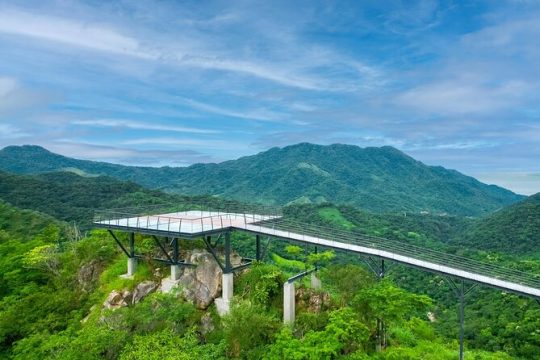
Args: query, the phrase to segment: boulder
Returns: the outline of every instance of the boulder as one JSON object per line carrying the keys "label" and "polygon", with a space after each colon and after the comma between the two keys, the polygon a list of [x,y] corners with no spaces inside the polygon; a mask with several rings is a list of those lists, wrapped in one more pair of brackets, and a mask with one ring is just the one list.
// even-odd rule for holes
{"label": "boulder", "polygon": [[181,271],[179,282],[182,286],[182,294],[185,299],[193,303],[199,309],[206,309],[221,292],[221,280],[222,270],[210,253],[204,250],[195,249],[185,255],[188,262],[197,265],[194,267],[184,267]]}
{"label": "boulder", "polygon": [[103,307],[109,310],[114,310],[119,308],[122,307],[128,306],[128,303],[124,301],[124,299],[121,292],[117,291],[118,290],[113,290],[109,295],[103,304]]}
{"label": "boulder", "polygon": [[92,261],[82,265],[79,269],[77,273],[77,280],[82,290],[87,292],[92,290],[97,281],[102,270],[102,264],[97,261]]}
{"label": "boulder", "polygon": [[[181,295],[187,300],[191,302],[199,309],[206,309],[215,299],[221,295],[221,291],[222,271],[218,264],[213,257],[207,250],[199,249],[185,251],[183,255],[187,262],[197,266],[191,267],[182,267],[180,276],[177,283],[181,285],[182,289]],[[241,264],[241,257],[235,253],[231,253],[231,262],[233,266],[237,266]],[[169,287],[162,287],[163,291]]]}
{"label": "boulder", "polygon": [[320,312],[329,306],[331,301],[329,294],[326,292],[318,291],[314,289],[301,287],[297,289],[296,294],[296,302],[298,308],[303,308],[310,312],[314,312],[316,313]]}
{"label": "boulder", "polygon": [[131,300],[131,304],[135,304],[139,302],[145,297],[156,290],[158,286],[159,285],[155,282],[150,280],[146,280],[137,285],[133,292]]}
{"label": "boulder", "polygon": [[205,335],[213,331],[215,328],[214,322],[210,313],[206,312],[201,318],[200,323],[200,328],[202,335]]}

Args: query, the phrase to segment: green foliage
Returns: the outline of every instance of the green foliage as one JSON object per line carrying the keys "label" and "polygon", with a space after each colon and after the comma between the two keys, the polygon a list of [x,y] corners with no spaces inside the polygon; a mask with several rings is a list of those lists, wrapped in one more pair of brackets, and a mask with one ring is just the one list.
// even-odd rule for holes
{"label": "green foliage", "polygon": [[196,324],[200,316],[192,304],[184,302],[169,294],[154,293],[145,298],[144,301],[129,307],[126,307],[105,313],[102,321],[107,324],[109,328],[118,330],[122,329],[127,330],[133,334],[145,334],[168,329],[178,334],[182,334],[189,328]]}
{"label": "green foliage", "polygon": [[333,207],[323,207],[318,209],[318,213],[321,218],[322,219],[338,228],[342,228],[346,230],[351,230],[355,228],[355,225],[344,217],[341,212],[337,208]]}
{"label": "green foliage", "polygon": [[302,261],[296,260],[287,259],[282,257],[275,253],[274,252],[271,256],[273,262],[278,266],[286,271],[294,273],[306,270],[306,263]]}
{"label": "green foliage", "polygon": [[327,288],[331,289],[341,300],[342,305],[350,305],[355,293],[360,290],[373,285],[374,281],[374,277],[363,268],[357,265],[349,264],[344,265],[333,265],[321,271],[321,277]]}
{"label": "green foliage", "polygon": [[180,338],[175,332],[168,330],[164,330],[148,335],[143,336],[139,335],[134,338],[133,343],[126,346],[119,359],[122,360],[137,360],[141,359],[152,360],[190,360],[194,359],[205,360],[216,360],[225,359],[224,353],[225,349],[224,343],[216,344],[200,344],[198,340],[196,330],[193,328]]}
{"label": "green foliage", "polygon": [[90,226],[94,211],[98,209],[114,208],[145,204],[161,203],[173,201],[178,198],[158,191],[146,190],[134,183],[120,181],[106,177],[82,177],[68,172],[44,174],[32,176],[25,176],[9,174],[0,171],[0,198],[18,207],[36,210],[50,215],[58,219],[66,221],[77,221],[84,229]]}
{"label": "green foliage", "polygon": [[423,316],[432,305],[431,299],[424,295],[411,294],[406,291],[395,286],[389,280],[384,279],[367,288],[361,289],[356,295],[353,300],[353,307],[367,319],[383,319],[387,324],[396,325],[403,323],[407,319],[414,316]]}
{"label": "green foliage", "polygon": [[[125,271],[125,258],[104,231],[92,231],[77,242],[67,235],[66,227],[47,216],[30,211],[22,211],[0,202],[0,358],[31,359],[59,359],[214,358],[237,357],[242,358],[339,359],[444,359],[457,357],[455,299],[449,295],[442,279],[409,269],[393,268],[391,277],[411,289],[426,288],[426,284],[436,287],[437,307],[433,307],[429,298],[411,293],[395,286],[390,279],[376,283],[372,275],[359,266],[342,264],[354,258],[347,255],[328,253],[306,256],[303,247],[272,245],[274,265],[256,264],[235,279],[235,305],[230,315],[221,320],[214,316],[215,330],[204,334],[199,327],[202,312],[173,296],[153,294],[138,304],[112,311],[101,310],[101,304],[111,290],[131,289],[140,282],[153,277],[153,263],[141,261],[133,280],[119,278]],[[524,359],[535,358],[540,351],[538,305],[527,299],[491,290],[477,290],[468,297],[466,325],[467,357],[481,359],[509,359],[509,355],[471,350],[477,348],[506,352]],[[456,251],[447,243],[474,220],[424,215],[374,215],[346,206],[335,207],[327,203],[319,205],[292,206],[284,210],[302,221],[345,229],[344,221],[351,224],[353,230],[449,251]],[[288,272],[295,273],[311,264],[334,263],[320,272],[325,291],[329,291],[335,301],[318,312],[308,312],[306,306],[298,306],[295,328],[281,326],[282,286]],[[377,318],[385,320],[389,348],[380,354],[372,353]],[[83,195],[65,198],[67,209],[87,209],[93,203]],[[253,251],[253,239],[246,235],[233,235],[233,242],[243,251]],[[515,264],[531,271],[540,271],[540,264],[533,257]],[[144,200],[148,192],[127,192],[118,201]],[[139,236],[136,240],[143,253],[151,254],[154,244]],[[475,256],[483,256],[493,262],[508,261],[505,256],[469,251]],[[436,313],[437,320],[434,324],[423,320],[428,309]],[[12,197],[25,196],[31,192],[22,189]],[[77,179],[74,194],[85,188]],[[200,242],[189,242],[190,247],[200,246]],[[86,280],[83,275],[85,268],[90,276]],[[291,259],[279,257],[288,252]],[[86,189],[99,189],[93,184]],[[36,177],[44,181],[48,175]]]}
{"label": "green foliage", "polygon": [[335,358],[340,355],[351,353],[360,349],[364,349],[368,341],[369,335],[369,331],[365,325],[359,321],[357,314],[350,308],[345,307],[334,311],[329,314],[329,320],[324,330],[320,331],[309,331],[300,339],[296,338],[289,327],[284,327],[277,336],[275,342],[270,347],[264,358],[269,360],[288,359],[298,360],[309,359],[326,359]]}
{"label": "green foliage", "polygon": [[243,298],[248,299],[255,304],[264,306],[266,307],[281,302],[281,288],[283,283],[286,279],[282,271],[277,266],[260,263],[256,263],[245,273],[240,276],[236,282],[235,287],[235,292],[241,295]]}
{"label": "green foliage", "polygon": [[540,254],[540,193],[530,197],[523,201],[501,210],[488,216],[476,222],[466,229],[460,234],[454,238],[453,242],[466,247],[472,247],[484,250],[505,252],[515,254]]}
{"label": "green foliage", "polygon": [[242,301],[233,305],[230,313],[223,320],[224,337],[227,343],[227,354],[232,357],[246,359],[260,358],[264,353],[264,349],[266,344],[270,343],[276,330],[280,328],[281,324],[277,317],[267,312],[263,306],[255,304],[249,301]]}

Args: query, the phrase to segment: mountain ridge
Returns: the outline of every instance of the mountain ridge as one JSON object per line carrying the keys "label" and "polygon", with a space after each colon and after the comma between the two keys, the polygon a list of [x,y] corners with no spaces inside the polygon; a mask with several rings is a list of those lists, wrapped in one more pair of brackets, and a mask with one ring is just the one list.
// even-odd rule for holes
{"label": "mountain ridge", "polygon": [[129,166],[71,158],[53,153],[41,147],[33,145],[6,147],[0,151],[0,169],[14,173],[27,174],[67,170],[90,176],[105,175],[122,180],[132,181],[146,187],[190,195],[211,194],[243,201],[282,205],[299,202],[327,202],[350,204],[375,212],[424,211],[472,216],[484,215],[525,198],[498,186],[484,184],[455,170],[449,170],[439,166],[429,166],[390,146],[361,148],[357,146],[341,144],[323,145],[301,143],[280,148],[276,147],[260,153],[218,163],[196,164],[186,167],[151,167]]}

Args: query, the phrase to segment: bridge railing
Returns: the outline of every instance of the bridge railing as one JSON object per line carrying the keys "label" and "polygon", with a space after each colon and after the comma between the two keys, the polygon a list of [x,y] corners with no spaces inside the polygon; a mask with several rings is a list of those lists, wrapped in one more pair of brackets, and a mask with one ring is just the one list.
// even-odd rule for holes
{"label": "bridge railing", "polygon": [[157,215],[162,215],[165,217],[175,218],[175,213],[187,211],[193,212],[200,211],[200,217],[205,217],[207,212],[211,212],[217,215],[224,215],[232,213],[245,215],[248,216],[252,214],[265,215],[275,217],[283,216],[283,212],[281,207],[268,205],[256,204],[247,204],[231,201],[216,199],[216,201],[200,200],[183,201],[172,203],[163,203],[119,208],[100,210],[96,210],[94,214],[94,222],[104,221],[118,219],[128,217],[132,218],[137,217]]}
{"label": "bridge railing", "polygon": [[358,232],[342,230],[298,222],[290,219],[281,218],[260,222],[254,225],[262,228],[270,228],[287,232],[291,238],[295,233],[307,237],[315,237],[337,242],[346,243],[389,252],[400,255],[407,256],[412,258],[450,267],[489,277],[512,282],[536,288],[540,288],[540,274],[534,274],[525,272],[475,260],[468,258],[402,242],[374,236],[366,235]]}
{"label": "bridge railing", "polygon": [[[343,243],[352,244],[387,252],[450,267],[493,278],[512,282],[540,289],[540,274],[533,274],[502,267],[495,264],[487,263],[394,240],[368,235],[353,231],[348,231],[299,222],[288,218],[283,218],[280,208],[257,205],[250,207],[236,203],[219,205],[204,203],[199,205],[187,204],[162,204],[151,207],[122,209],[105,210],[96,212],[94,221],[101,224],[120,227],[163,231],[170,233],[200,233],[217,230],[229,227],[246,228],[257,228],[262,232],[268,233],[268,229],[284,231],[292,238],[299,235],[305,239],[312,237]],[[173,215],[181,211],[200,211],[200,216],[189,219]]]}

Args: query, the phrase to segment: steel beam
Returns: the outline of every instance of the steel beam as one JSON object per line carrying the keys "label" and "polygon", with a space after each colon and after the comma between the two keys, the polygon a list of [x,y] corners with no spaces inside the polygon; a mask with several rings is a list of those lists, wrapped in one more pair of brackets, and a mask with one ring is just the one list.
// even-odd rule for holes
{"label": "steel beam", "polygon": [[230,232],[228,231],[225,233],[224,244],[225,260],[224,273],[228,273],[232,272],[231,255],[231,245]]}
{"label": "steel beam", "polygon": [[115,241],[126,255],[128,258],[131,257],[130,254],[123,245],[118,239],[115,235],[112,230],[108,230],[109,234],[112,236]]}
{"label": "steel beam", "polygon": [[134,232],[131,232],[129,237],[130,249],[130,257],[134,257],[135,253],[135,236]]}
{"label": "steel beam", "polygon": [[257,261],[261,261],[261,242],[260,235],[257,234],[256,237],[256,259]]}
{"label": "steel beam", "polygon": [[155,242],[159,247],[163,253],[167,258],[170,263],[172,264],[176,264],[176,262],[171,258],[166,250],[159,240],[156,236],[152,235],[153,238]]}

